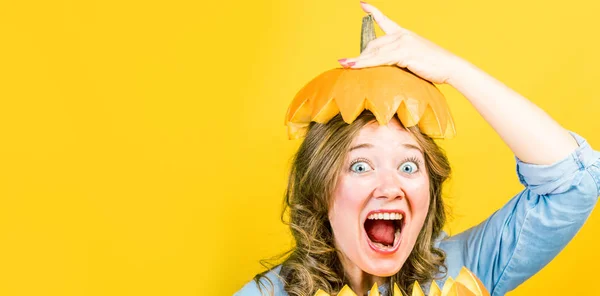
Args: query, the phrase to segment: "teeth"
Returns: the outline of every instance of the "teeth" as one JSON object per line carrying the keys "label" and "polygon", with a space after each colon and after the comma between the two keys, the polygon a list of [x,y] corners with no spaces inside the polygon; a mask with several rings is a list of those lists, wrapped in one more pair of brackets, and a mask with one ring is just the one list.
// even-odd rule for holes
{"label": "teeth", "polygon": [[375,213],[377,214],[372,214],[368,216],[368,219],[377,220],[399,220],[403,219],[403,215],[399,213]]}

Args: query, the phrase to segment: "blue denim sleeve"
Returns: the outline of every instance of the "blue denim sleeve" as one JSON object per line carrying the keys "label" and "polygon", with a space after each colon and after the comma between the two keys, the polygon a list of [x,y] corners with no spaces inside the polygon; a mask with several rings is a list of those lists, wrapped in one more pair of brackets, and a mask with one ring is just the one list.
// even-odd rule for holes
{"label": "blue denim sleeve", "polygon": [[600,191],[600,153],[593,150],[585,140],[575,133],[571,133],[580,146],[566,158],[551,165],[537,165],[525,163],[517,159],[517,171],[519,179],[525,188],[505,205],[480,224],[464,232],[441,241],[440,246],[447,254],[448,275],[455,276],[463,265],[475,273],[482,281],[492,295],[503,295],[515,288],[540,270],[554,258],[575,235],[587,219],[595,205]]}
{"label": "blue denim sleeve", "polygon": [[260,288],[254,280],[252,280],[245,285],[242,289],[233,294],[236,296],[283,296],[287,295],[284,289],[283,283],[279,277],[279,273],[281,269],[281,264],[271,270],[266,274],[266,278],[264,277],[260,280],[261,284]]}

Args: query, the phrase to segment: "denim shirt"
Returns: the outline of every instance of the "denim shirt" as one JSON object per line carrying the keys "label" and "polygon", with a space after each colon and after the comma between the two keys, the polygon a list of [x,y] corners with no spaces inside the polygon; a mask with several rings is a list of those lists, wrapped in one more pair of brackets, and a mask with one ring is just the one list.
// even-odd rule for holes
{"label": "denim shirt", "polygon": [[[445,233],[435,241],[435,245],[443,250],[446,254],[447,273],[436,283],[441,287],[449,275],[454,278],[459,274],[460,269],[465,266],[479,278],[492,295],[503,295],[512,290],[539,271],[555,257],[575,235],[587,219],[593,209],[600,194],[600,152],[592,150],[587,141],[575,133],[571,133],[580,146],[567,157],[551,165],[540,165],[524,163],[516,157],[518,178],[525,188],[505,205],[480,224],[450,238]],[[281,266],[278,266],[266,274],[275,286],[264,295],[287,295],[278,276]],[[234,295],[241,296],[252,296],[261,294],[255,282],[251,281]],[[384,296],[389,294],[383,285],[379,290]],[[426,294],[429,289],[429,283],[422,287]],[[270,284],[263,280],[266,287],[272,288]]]}

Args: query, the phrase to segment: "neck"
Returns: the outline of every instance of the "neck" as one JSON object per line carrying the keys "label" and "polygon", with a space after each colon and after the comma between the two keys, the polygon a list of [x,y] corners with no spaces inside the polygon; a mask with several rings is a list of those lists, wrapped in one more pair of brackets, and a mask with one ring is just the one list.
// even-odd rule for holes
{"label": "neck", "polygon": [[368,295],[368,292],[376,282],[379,287],[388,284],[389,278],[385,277],[380,277],[369,274],[363,271],[358,267],[350,262],[348,259],[343,256],[339,256],[343,266],[345,275],[348,279],[350,288],[358,295]]}

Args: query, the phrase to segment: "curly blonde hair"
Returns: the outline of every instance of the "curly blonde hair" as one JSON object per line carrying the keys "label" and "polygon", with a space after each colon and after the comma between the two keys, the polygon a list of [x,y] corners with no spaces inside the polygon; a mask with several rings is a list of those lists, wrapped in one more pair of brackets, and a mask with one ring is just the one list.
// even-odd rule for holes
{"label": "curly blonde hair", "polygon": [[[339,114],[326,124],[311,123],[306,135],[293,160],[284,202],[282,221],[289,225],[296,246],[278,257],[282,260],[279,276],[283,282],[286,292],[290,295],[313,295],[319,289],[333,295],[348,282],[333,242],[333,233],[328,218],[328,212],[341,168],[352,141],[362,127],[376,120],[371,112],[365,111],[351,124],[345,123]],[[434,239],[440,235],[446,219],[446,214],[442,197],[442,185],[449,177],[451,170],[445,154],[432,138],[420,132],[418,127],[405,128],[415,139],[423,150],[430,186],[430,203],[427,217],[421,230],[413,250],[398,273],[390,277],[389,289],[395,282],[404,293],[410,293],[413,282],[428,283],[438,274],[446,273],[445,253],[440,249],[434,247]],[[269,270],[255,276],[255,280],[264,295],[266,286],[260,279],[267,279],[265,274],[276,265],[264,260],[260,262]],[[283,218],[289,213],[288,222]]]}

